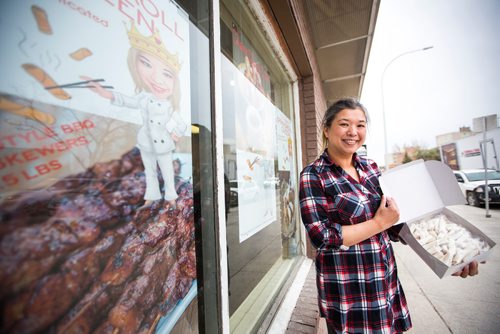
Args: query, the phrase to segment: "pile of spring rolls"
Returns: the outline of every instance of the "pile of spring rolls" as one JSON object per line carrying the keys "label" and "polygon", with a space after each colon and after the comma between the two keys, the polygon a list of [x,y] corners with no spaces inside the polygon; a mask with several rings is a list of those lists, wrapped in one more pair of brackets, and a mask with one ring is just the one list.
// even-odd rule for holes
{"label": "pile of spring rolls", "polygon": [[425,250],[449,267],[453,265],[458,265],[470,262],[472,258],[491,249],[485,241],[478,237],[471,234],[467,229],[460,225],[452,222],[442,213],[432,218],[418,221],[410,225],[410,230],[417,241],[422,245]]}

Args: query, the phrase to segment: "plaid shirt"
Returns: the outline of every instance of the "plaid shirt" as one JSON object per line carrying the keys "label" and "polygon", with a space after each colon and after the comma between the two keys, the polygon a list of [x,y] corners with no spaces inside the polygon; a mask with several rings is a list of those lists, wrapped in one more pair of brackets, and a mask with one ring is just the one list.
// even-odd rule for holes
{"label": "plaid shirt", "polygon": [[354,155],[353,160],[360,177],[360,182],[356,181],[340,167],[331,162],[326,151],[315,161],[302,171],[300,181],[300,203],[302,219],[313,245],[317,248],[316,265],[319,310],[322,316],[340,333],[396,333],[411,329],[411,321],[404,293],[397,276],[396,264],[388,232],[384,231],[348,248],[344,247],[341,226],[360,223],[372,218],[380,204],[381,198],[381,191],[378,178],[381,174],[375,162]]}

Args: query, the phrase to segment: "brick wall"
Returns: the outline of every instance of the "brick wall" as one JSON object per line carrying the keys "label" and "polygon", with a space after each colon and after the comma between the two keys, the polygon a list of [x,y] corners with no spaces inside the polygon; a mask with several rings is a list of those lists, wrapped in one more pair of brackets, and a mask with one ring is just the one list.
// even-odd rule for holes
{"label": "brick wall", "polygon": [[[310,63],[313,74],[299,79],[300,122],[301,120],[300,128],[302,141],[301,145],[302,149],[302,164],[305,166],[315,160],[322,151],[322,131],[321,122],[327,107],[326,101],[322,86],[322,81],[319,72],[319,68],[315,56],[313,43],[306,16],[306,12],[302,0],[291,0],[291,4],[294,12],[295,18],[301,34],[303,44]],[[315,250],[311,245],[309,239],[307,239],[307,257],[315,257]]]}
{"label": "brick wall", "polygon": [[323,91],[321,78],[319,74],[319,68],[315,56],[313,43],[306,16],[306,13],[303,2],[299,0],[292,0],[291,3],[295,17],[302,39],[303,44],[310,63],[313,74],[310,76],[301,78],[299,88],[299,98],[301,101],[301,119],[302,155],[302,161],[304,166],[315,160],[322,150],[321,131],[321,121],[326,107],[326,100]]}

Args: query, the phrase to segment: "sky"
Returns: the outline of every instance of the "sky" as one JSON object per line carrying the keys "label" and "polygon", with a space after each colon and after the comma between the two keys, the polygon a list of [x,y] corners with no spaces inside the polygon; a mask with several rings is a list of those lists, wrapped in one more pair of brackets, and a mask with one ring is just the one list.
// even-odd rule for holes
{"label": "sky", "polygon": [[[463,126],[473,126],[473,118],[495,114],[500,117],[500,12],[500,0],[383,0],[380,5],[364,83],[360,100],[368,110],[370,121],[366,143],[369,157],[384,166],[384,136],[383,115],[385,110],[388,152],[394,152],[395,145],[402,147],[416,144],[424,148],[436,147],[436,136],[457,131]],[[393,61],[393,59],[406,52],[421,49],[430,46],[434,48],[406,54]]]}

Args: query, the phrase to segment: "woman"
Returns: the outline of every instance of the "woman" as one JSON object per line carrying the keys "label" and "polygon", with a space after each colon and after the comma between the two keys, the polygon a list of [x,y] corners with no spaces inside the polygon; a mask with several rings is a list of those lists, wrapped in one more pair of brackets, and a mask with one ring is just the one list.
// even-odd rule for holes
{"label": "woman", "polygon": [[[392,226],[399,220],[399,210],[394,199],[383,195],[380,188],[378,177],[382,174],[374,161],[357,156],[356,151],[364,142],[366,136],[367,114],[363,105],[354,99],[343,99],[332,105],[325,114],[323,121],[323,139],[326,148],[321,156],[302,171],[300,181],[300,203],[303,222],[313,244],[317,249],[316,266],[319,309],[322,317],[326,318],[329,333],[398,333],[406,331],[412,327],[411,320],[403,290],[398,278],[396,265],[390,238],[396,242],[399,226]],[[473,263],[458,274],[464,277],[477,274],[477,263]]]}
{"label": "woman", "polygon": [[[149,206],[155,201],[162,198],[157,172],[157,164],[160,168],[165,185],[163,198],[167,201],[172,210],[176,207],[176,200],[178,196],[174,184],[174,174],[172,153],[175,149],[175,144],[183,134],[187,127],[179,113],[180,92],[178,74],[180,66],[177,56],[170,53],[165,47],[157,33],[149,37],[143,36],[133,24],[128,34],[131,45],[128,55],[128,66],[133,80],[136,86],[136,95],[131,97],[117,92],[108,91],[96,82],[91,82],[92,90],[101,96],[111,101],[114,105],[123,106],[140,110],[143,122],[137,136],[137,141],[145,171],[146,185],[144,209]],[[87,77],[82,77],[88,81]]]}

